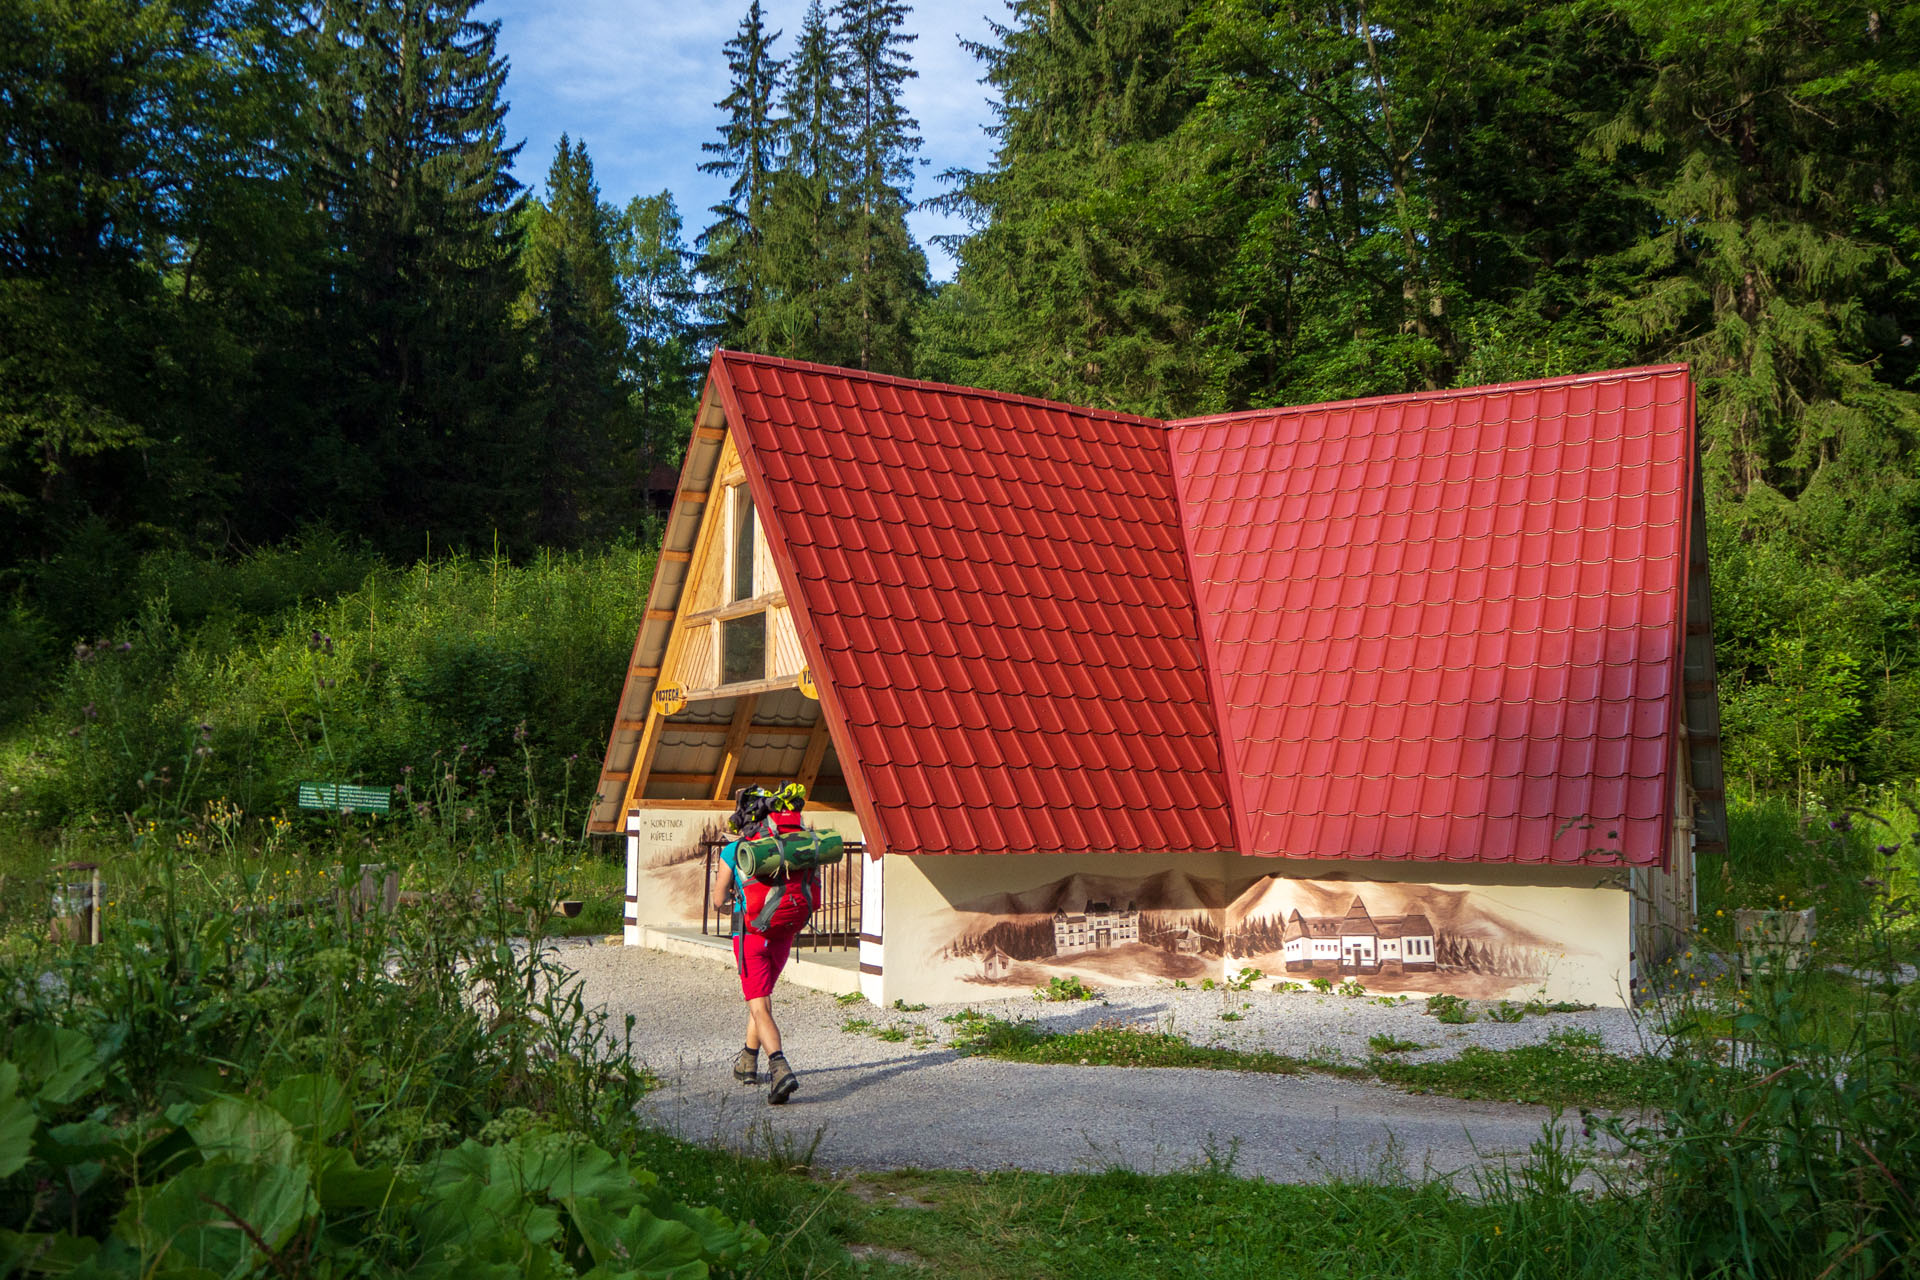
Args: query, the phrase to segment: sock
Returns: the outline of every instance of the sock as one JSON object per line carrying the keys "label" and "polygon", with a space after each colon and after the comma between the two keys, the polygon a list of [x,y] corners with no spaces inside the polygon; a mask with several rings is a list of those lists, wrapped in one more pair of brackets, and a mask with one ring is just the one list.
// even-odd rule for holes
{"label": "sock", "polygon": [[757,1061],[760,1051],[756,1048],[743,1046],[742,1054],[747,1055],[753,1058]]}
{"label": "sock", "polygon": [[786,1059],[783,1051],[771,1051],[768,1056],[769,1064],[777,1059],[784,1062]]}

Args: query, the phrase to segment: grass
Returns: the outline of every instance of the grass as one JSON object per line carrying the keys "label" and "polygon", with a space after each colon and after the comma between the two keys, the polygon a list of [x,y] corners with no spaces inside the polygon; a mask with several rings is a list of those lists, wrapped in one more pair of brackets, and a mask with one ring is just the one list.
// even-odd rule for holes
{"label": "grass", "polygon": [[1116,1024],[1102,1024],[1084,1031],[1050,1032],[1035,1023],[975,1015],[954,1037],[955,1046],[968,1053],[1004,1060],[1043,1064],[1142,1067],[1189,1067],[1293,1075],[1306,1071],[1308,1064],[1302,1059],[1265,1051],[1248,1051],[1195,1045],[1175,1035]]}
{"label": "grass", "polygon": [[1375,1054],[1395,1054],[1419,1051],[1429,1047],[1418,1042],[1384,1033],[1371,1035],[1368,1042],[1370,1051]]}
{"label": "grass", "polygon": [[1624,1057],[1606,1053],[1593,1045],[1551,1036],[1546,1043],[1496,1051],[1472,1045],[1450,1060],[1416,1064],[1378,1056],[1368,1064],[1376,1078],[1409,1091],[1464,1099],[1512,1102],[1576,1109],[1637,1110],[1659,1106],[1671,1094],[1671,1065],[1656,1057]]}
{"label": "grass", "polygon": [[1155,1176],[1123,1171],[1065,1175],[1008,1172],[985,1174],[907,1172],[863,1177],[849,1189],[868,1204],[843,1209],[836,1225],[854,1241],[923,1262],[872,1266],[876,1276],[936,1275],[964,1280],[1071,1280],[1075,1278],[1235,1280],[1300,1274],[1339,1280],[1351,1277],[1459,1277],[1532,1275],[1539,1267],[1567,1280],[1648,1275],[1658,1264],[1643,1207],[1630,1201],[1561,1194],[1548,1201],[1498,1187],[1484,1200],[1457,1195],[1436,1183],[1419,1186],[1334,1182],[1313,1186],[1280,1186],[1234,1178],[1229,1154],[1212,1168]]}
{"label": "grass", "polygon": [[700,1147],[655,1132],[642,1136],[636,1153],[670,1196],[692,1203],[719,1202],[736,1221],[755,1223],[773,1239],[764,1274],[827,1278],[854,1275],[893,1280],[932,1275],[970,1280],[1071,1280],[1091,1276],[1146,1280],[1182,1277],[1234,1280],[1309,1273],[1335,1280],[1365,1277],[1512,1277],[1545,1263],[1563,1280],[1605,1280],[1658,1273],[1657,1241],[1643,1202],[1624,1197],[1592,1197],[1564,1188],[1568,1153],[1544,1149],[1537,1173],[1496,1178],[1464,1195],[1438,1183],[1410,1185],[1396,1178],[1291,1186],[1245,1181],[1233,1175],[1233,1151],[1214,1151],[1191,1170],[1155,1175],[1118,1170],[1070,1174],[909,1171],[838,1176],[813,1168],[809,1146],[762,1129],[749,1135],[748,1155]]}
{"label": "grass", "polygon": [[1040,1064],[1212,1069],[1291,1075],[1309,1072],[1375,1079],[1419,1093],[1570,1108],[1637,1109],[1658,1105],[1671,1076],[1665,1061],[1655,1058],[1628,1058],[1602,1052],[1596,1036],[1576,1030],[1555,1030],[1545,1043],[1501,1051],[1470,1047],[1453,1060],[1411,1064],[1390,1056],[1426,1047],[1414,1042],[1376,1034],[1369,1042],[1373,1055],[1364,1066],[1321,1057],[1303,1058],[1266,1051],[1194,1044],[1174,1034],[1109,1023],[1078,1031],[1052,1032],[1034,1023],[975,1015],[954,1038],[963,1051],[1003,1060]]}

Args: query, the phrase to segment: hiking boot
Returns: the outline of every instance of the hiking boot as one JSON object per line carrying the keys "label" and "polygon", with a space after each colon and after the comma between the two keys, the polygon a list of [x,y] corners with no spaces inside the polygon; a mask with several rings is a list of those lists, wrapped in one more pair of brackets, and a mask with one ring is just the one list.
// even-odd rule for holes
{"label": "hiking boot", "polygon": [[770,1083],[768,1099],[770,1105],[783,1105],[798,1088],[798,1077],[782,1054],[777,1053],[769,1056],[769,1073]]}
{"label": "hiking boot", "polygon": [[743,1048],[737,1056],[732,1067],[732,1074],[736,1081],[745,1085],[753,1085],[758,1083],[758,1051]]}

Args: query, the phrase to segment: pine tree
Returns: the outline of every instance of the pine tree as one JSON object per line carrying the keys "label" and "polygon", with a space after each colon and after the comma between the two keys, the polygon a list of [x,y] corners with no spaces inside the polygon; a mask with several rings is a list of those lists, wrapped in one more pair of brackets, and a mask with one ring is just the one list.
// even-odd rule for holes
{"label": "pine tree", "polygon": [[314,441],[301,482],[324,487],[324,510],[396,550],[414,551],[431,532],[436,542],[483,541],[504,509],[519,501],[512,439],[523,348],[510,312],[520,293],[517,226],[525,200],[509,169],[519,147],[507,145],[504,131],[506,62],[496,52],[498,23],[474,20],[475,0],[329,0],[318,8],[316,32],[328,64],[315,89],[321,159],[314,176],[314,198],[328,215],[334,260],[312,340],[322,378],[312,396],[326,407],[328,437]]}
{"label": "pine tree", "polygon": [[[1917,358],[1895,317],[1915,310],[1910,254],[1916,249],[1914,181],[1920,170],[1910,71],[1920,57],[1920,15],[1900,24],[1831,0],[1741,0],[1729,6],[1628,0],[1615,6],[1660,56],[1659,68],[1594,138],[1594,150],[1632,175],[1645,212],[1633,247],[1606,263],[1602,277],[1614,325],[1649,356],[1689,359],[1701,386],[1701,426],[1711,483],[1724,496],[1774,509],[1784,497],[1827,527],[1810,540],[1857,562],[1879,558],[1889,533],[1909,557],[1916,547],[1906,527],[1920,495],[1911,479],[1889,485],[1889,473],[1920,444],[1920,398],[1911,391]],[[1844,514],[1850,508],[1879,509],[1879,517],[1862,521]]]}
{"label": "pine tree", "polygon": [[851,281],[848,304],[853,362],[860,368],[896,372],[911,371],[912,312],[926,292],[926,261],[906,227],[915,154],[921,145],[917,122],[908,115],[899,95],[906,81],[916,76],[905,49],[916,38],[902,30],[908,8],[897,0],[838,0],[833,9],[839,40],[845,50],[846,101],[850,119],[851,170],[847,186]]}
{"label": "pine tree", "polygon": [[834,364],[846,364],[854,358],[847,344],[848,286],[852,276],[848,192],[852,166],[844,48],[818,0],[813,0],[807,11],[799,43],[789,64],[783,99],[783,161],[775,176],[764,239],[770,296],[750,339],[759,350]]}
{"label": "pine tree", "polygon": [[586,148],[562,136],[548,175],[544,200],[529,208],[523,317],[530,330],[531,431],[527,474],[534,483],[533,539],[541,546],[564,546],[610,535],[630,522],[632,485],[621,483],[633,468],[633,418],[623,377],[627,363],[627,337],[616,275],[614,238],[618,214],[602,201]]}
{"label": "pine tree", "polygon": [[715,219],[695,242],[700,252],[699,271],[712,288],[703,303],[713,335],[723,344],[744,345],[765,296],[762,240],[782,124],[776,113],[776,98],[784,63],[771,52],[780,32],[767,33],[760,0],[753,0],[735,35],[724,47],[731,77],[731,92],[715,106],[728,114],[716,140],[701,144],[704,151],[717,158],[702,164],[699,170],[732,180],[726,200],[709,208]]}
{"label": "pine tree", "polygon": [[701,360],[691,309],[694,299],[689,253],[683,241],[682,220],[670,191],[631,200],[621,218],[616,241],[616,272],[622,298],[622,316],[628,332],[627,384],[637,423],[642,477],[657,465],[678,465],[688,435]]}
{"label": "pine tree", "polygon": [[280,389],[271,346],[310,219],[284,177],[306,152],[297,102],[303,65],[297,12],[281,0],[77,0],[0,0],[0,435],[0,572],[18,558],[46,554],[67,530],[99,519],[100,528],[182,533],[192,538],[256,535],[251,472],[239,455],[263,424],[247,411],[251,396]]}
{"label": "pine tree", "polygon": [[970,45],[996,92],[995,157],[989,170],[943,174],[954,189],[931,203],[972,221],[976,231],[956,246],[960,267],[957,282],[941,289],[928,315],[924,345],[941,363],[929,373],[1072,401],[1161,413],[1193,403],[1202,380],[1193,348],[1198,328],[1196,294],[1218,262],[1191,250],[1191,210],[1172,226],[1156,225],[1146,214],[1168,162],[1165,145],[1200,95],[1186,75],[1186,51],[1178,37],[1194,0],[1018,0],[1007,24],[994,24],[994,41]]}

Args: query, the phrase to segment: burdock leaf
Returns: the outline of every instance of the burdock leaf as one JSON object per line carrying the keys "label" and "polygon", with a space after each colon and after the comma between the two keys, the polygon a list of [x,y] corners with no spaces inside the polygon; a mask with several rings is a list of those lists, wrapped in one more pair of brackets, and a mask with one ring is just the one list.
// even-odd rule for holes
{"label": "burdock leaf", "polygon": [[25,1166],[31,1154],[33,1132],[38,1121],[27,1100],[18,1096],[19,1070],[11,1063],[0,1063],[0,1177],[11,1176]]}

